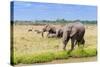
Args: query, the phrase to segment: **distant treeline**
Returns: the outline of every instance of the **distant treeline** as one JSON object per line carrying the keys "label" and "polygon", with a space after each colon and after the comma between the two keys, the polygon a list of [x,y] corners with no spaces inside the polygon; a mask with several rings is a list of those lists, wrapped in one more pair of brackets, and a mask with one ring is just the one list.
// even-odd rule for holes
{"label": "distant treeline", "polygon": [[36,25],[40,24],[38,25],[42,24],[40,25],[44,24],[42,25],[47,24],[60,24],[73,23],[75,21],[79,21],[84,24],[97,24],[97,21],[96,20],[92,21],[86,20],[85,21],[77,20],[72,21],[70,20],[60,19],[62,20],[49,21],[51,20],[42,20],[30,21],[21,21],[17,20],[15,21],[11,21],[11,24],[15,24],[16,26],[16,24],[21,25],[33,25],[38,24]]}

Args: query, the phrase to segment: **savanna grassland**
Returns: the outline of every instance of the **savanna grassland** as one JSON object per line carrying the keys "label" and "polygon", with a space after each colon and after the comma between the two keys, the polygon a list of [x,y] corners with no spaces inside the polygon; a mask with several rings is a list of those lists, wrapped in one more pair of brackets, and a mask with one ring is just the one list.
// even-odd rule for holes
{"label": "savanna grassland", "polygon": [[[41,33],[39,34],[34,31],[35,30],[40,30],[44,27],[40,25],[14,25],[13,28],[13,44],[11,44],[11,46],[14,45],[13,46],[12,50],[13,49],[12,53],[13,51],[13,56],[12,56],[13,58],[11,62],[13,63],[11,64],[20,64],[18,63],[27,64],[33,64],[37,63],[50,62],[54,60],[57,60],[62,59],[67,60],[68,58],[72,58],[72,57],[76,58],[87,57],[92,57],[97,55],[97,49],[96,51],[97,45],[97,28],[96,24],[88,24],[86,25],[85,26],[86,30],[85,37],[85,41],[86,39],[85,45],[83,49],[80,47],[79,49],[76,45],[75,50],[74,50],[69,54],[68,55],[68,50],[69,50],[71,45],[69,41],[68,45],[66,47],[66,51],[63,51],[62,46],[63,48],[62,40],[58,38],[47,38],[46,36],[46,32],[44,38],[42,38]],[[27,31],[30,29],[32,29],[32,31]],[[55,25],[58,26],[60,25]],[[88,60],[87,58],[86,60]]]}

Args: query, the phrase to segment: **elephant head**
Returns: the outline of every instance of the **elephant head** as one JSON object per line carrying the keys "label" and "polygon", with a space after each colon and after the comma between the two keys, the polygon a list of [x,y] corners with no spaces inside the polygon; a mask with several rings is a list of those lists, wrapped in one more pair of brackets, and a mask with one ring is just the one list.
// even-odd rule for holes
{"label": "elephant head", "polygon": [[44,32],[48,32],[47,37],[49,34],[56,33],[56,28],[52,26],[51,27],[48,23],[47,26],[46,24],[42,30],[42,37],[44,37]]}
{"label": "elephant head", "polygon": [[63,34],[63,28],[60,28],[56,30],[56,36],[57,38],[61,38]]}
{"label": "elephant head", "polygon": [[47,32],[45,31],[49,30],[49,25],[45,25],[42,30],[42,37],[44,37],[44,34],[43,36],[44,32]]}

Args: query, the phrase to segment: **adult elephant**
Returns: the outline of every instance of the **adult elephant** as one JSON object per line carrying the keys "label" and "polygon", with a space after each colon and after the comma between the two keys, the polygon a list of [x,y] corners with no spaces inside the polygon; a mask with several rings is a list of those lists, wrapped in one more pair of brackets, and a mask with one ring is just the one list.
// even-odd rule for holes
{"label": "adult elephant", "polygon": [[48,24],[44,26],[42,30],[42,37],[44,37],[44,32],[48,32],[47,36],[48,38],[50,34],[56,34],[56,27],[55,27],[51,25]]}
{"label": "adult elephant", "polygon": [[75,45],[78,43],[78,45],[83,44],[83,46],[85,42],[84,37],[85,32],[85,28],[83,24],[79,22],[73,22],[75,23],[71,23],[65,26],[63,30],[63,35],[62,39],[64,47],[63,45],[63,48],[65,51],[66,47],[66,46],[69,40],[71,39],[71,50],[73,50]]}

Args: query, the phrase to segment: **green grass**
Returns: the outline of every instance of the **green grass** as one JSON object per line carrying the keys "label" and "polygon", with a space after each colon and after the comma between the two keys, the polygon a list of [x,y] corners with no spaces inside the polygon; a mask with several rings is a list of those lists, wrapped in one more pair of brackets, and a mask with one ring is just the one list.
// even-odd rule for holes
{"label": "green grass", "polygon": [[73,57],[87,57],[96,56],[97,54],[97,52],[95,48],[89,48],[85,49],[78,49],[71,52],[70,56]]}
{"label": "green grass", "polygon": [[71,52],[70,53],[69,55],[68,51],[64,51],[50,52],[42,53],[38,54],[40,53],[36,54],[30,54],[24,55],[26,54],[20,55],[16,55],[16,53],[13,60],[15,60],[11,63],[15,65],[16,64],[22,63],[23,64],[30,64],[39,63],[48,62],[59,59],[68,59],[70,57],[75,57],[75,58],[79,57],[77,58],[86,57],[96,56],[97,54],[97,52],[95,48],[91,49],[76,49]]}

